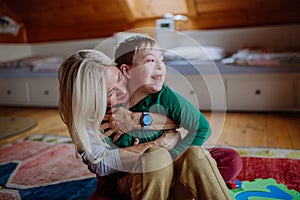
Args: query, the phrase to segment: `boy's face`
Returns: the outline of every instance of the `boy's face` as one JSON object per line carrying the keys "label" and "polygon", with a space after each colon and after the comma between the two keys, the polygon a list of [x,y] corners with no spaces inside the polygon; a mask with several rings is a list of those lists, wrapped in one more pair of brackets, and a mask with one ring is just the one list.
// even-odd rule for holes
{"label": "boy's face", "polygon": [[109,107],[114,106],[119,104],[123,104],[127,102],[129,98],[129,94],[127,88],[127,80],[123,75],[121,71],[115,66],[109,66],[105,71],[105,75],[107,82],[107,88],[108,92],[107,97],[107,103]]}
{"label": "boy's face", "polygon": [[131,76],[128,83],[131,91],[135,91],[137,89],[141,90],[146,93],[155,93],[161,90],[166,77],[166,68],[162,51],[157,45],[153,47],[145,48],[136,53],[134,62],[130,69],[129,69]]}

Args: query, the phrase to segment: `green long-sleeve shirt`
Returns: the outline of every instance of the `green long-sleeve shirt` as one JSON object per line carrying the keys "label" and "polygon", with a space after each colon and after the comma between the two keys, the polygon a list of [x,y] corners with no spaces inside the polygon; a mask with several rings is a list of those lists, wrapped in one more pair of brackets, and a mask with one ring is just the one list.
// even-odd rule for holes
{"label": "green long-sleeve shirt", "polygon": [[[172,90],[166,85],[164,83],[162,90],[157,93],[149,95],[142,100],[136,105],[129,109],[133,112],[149,112],[165,114],[167,116],[175,122],[178,128],[182,127],[189,131],[188,132],[187,136],[176,145],[170,152],[175,157],[182,151],[188,147],[194,145],[201,146],[207,139],[211,134],[211,130],[208,122],[200,111],[187,100],[179,94]],[[154,140],[162,135],[165,131],[153,130],[133,130],[129,132],[122,135],[115,143],[119,147],[124,147],[131,146],[135,138],[139,138],[140,143],[142,143]],[[114,136],[112,134],[111,138]]]}

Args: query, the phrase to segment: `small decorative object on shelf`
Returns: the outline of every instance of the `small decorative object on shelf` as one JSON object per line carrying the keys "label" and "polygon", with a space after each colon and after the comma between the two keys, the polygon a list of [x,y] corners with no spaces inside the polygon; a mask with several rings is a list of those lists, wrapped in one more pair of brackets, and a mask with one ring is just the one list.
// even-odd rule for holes
{"label": "small decorative object on shelf", "polygon": [[169,29],[178,31],[182,31],[185,30],[185,23],[188,19],[188,17],[183,15],[174,15],[171,13],[167,13],[165,14],[164,14],[163,18],[159,19],[156,20],[156,27],[159,28]]}
{"label": "small decorative object on shelf", "polygon": [[11,18],[7,16],[3,15],[0,15],[0,34],[11,34],[16,36],[17,35],[18,35],[20,28],[21,25],[16,22]]}

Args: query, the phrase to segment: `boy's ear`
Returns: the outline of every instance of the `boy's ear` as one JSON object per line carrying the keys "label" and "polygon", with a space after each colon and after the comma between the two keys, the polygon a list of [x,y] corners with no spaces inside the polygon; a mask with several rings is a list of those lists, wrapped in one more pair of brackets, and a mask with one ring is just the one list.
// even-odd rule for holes
{"label": "boy's ear", "polygon": [[129,71],[129,66],[125,64],[122,64],[120,67],[120,69],[123,74],[124,75],[125,75],[128,80],[131,76],[131,75]]}

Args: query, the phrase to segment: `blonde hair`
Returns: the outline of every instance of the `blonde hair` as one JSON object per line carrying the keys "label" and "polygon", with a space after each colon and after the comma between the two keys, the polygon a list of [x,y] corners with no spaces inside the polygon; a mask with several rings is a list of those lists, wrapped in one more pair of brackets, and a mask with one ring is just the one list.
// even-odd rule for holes
{"label": "blonde hair", "polygon": [[107,92],[106,81],[104,77],[104,72],[107,66],[111,65],[112,61],[107,56],[100,52],[95,50],[81,50],[69,56],[62,64],[58,72],[60,96],[59,103],[59,112],[62,119],[67,126],[73,142],[75,144],[76,150],[79,153],[85,152],[91,162],[97,162],[102,158],[94,158],[92,150],[92,142],[90,136],[89,138],[88,130],[93,130],[100,145],[107,147],[109,147],[101,133],[99,135],[99,127],[105,115],[107,104]]}

